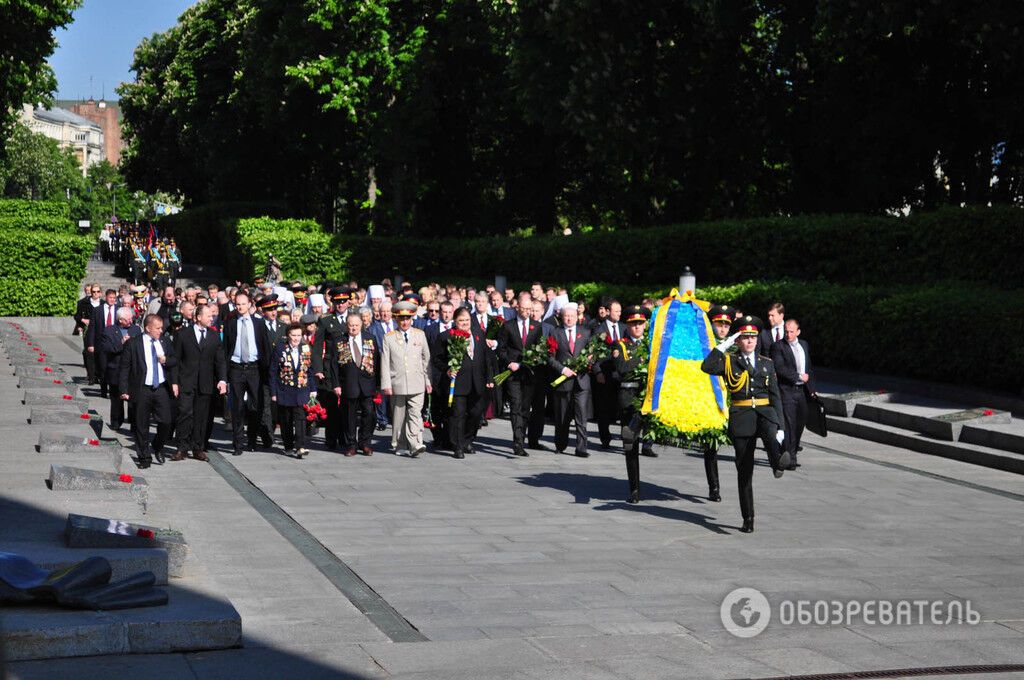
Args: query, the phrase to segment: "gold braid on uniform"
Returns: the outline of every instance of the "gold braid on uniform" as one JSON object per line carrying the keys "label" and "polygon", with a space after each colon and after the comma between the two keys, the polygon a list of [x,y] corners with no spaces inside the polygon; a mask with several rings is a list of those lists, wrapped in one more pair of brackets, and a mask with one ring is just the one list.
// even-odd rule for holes
{"label": "gold braid on uniform", "polygon": [[624,361],[629,361],[629,353],[625,341],[619,339],[618,343],[621,349]]}
{"label": "gold braid on uniform", "polygon": [[749,383],[750,374],[744,370],[738,376],[733,374],[731,367],[731,357],[727,352],[725,355],[725,368],[724,377],[727,387],[731,393],[736,393],[745,389]]}

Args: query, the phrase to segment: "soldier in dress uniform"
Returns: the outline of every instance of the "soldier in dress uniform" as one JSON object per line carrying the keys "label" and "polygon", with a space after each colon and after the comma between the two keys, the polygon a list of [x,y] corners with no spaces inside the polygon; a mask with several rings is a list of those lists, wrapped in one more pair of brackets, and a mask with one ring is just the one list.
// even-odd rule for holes
{"label": "soldier in dress uniform", "polygon": [[423,422],[421,414],[424,394],[433,392],[430,377],[430,352],[424,332],[412,326],[417,309],[415,304],[408,302],[399,302],[392,308],[399,327],[384,336],[381,351],[380,379],[382,393],[390,397],[392,430],[391,448],[398,454],[402,448],[407,448],[414,459],[425,451],[422,436]]}
{"label": "soldier in dress uniform", "polygon": [[339,397],[332,392],[335,386],[331,381],[330,371],[326,367],[337,361],[336,353],[339,343],[344,343],[348,337],[347,322],[347,312],[352,294],[347,288],[336,287],[329,290],[328,295],[332,303],[333,313],[324,315],[319,321],[314,337],[313,352],[313,369],[318,381],[318,397],[327,412],[327,418],[325,426],[325,443],[327,448],[333,450],[344,450],[349,444],[343,422],[344,416]]}
{"label": "soldier in dress uniform", "polygon": [[[702,370],[711,375],[723,376],[731,397],[728,430],[735,452],[741,513],[743,518],[742,532],[753,532],[754,509],[752,491],[752,476],[754,465],[754,450],[758,436],[767,442],[769,459],[775,477],[780,478],[789,463],[789,455],[780,449],[784,438],[781,396],[774,365],[769,358],[756,353],[757,340],[762,323],[758,318],[748,315],[735,320],[731,329],[732,334],[711,351],[702,363]],[[734,356],[727,351],[734,343],[739,346]]]}
{"label": "soldier in dress uniform", "polygon": [[650,442],[642,442],[639,414],[635,405],[638,397],[642,397],[646,384],[645,374],[642,369],[647,366],[650,356],[650,348],[645,336],[650,312],[641,306],[630,306],[622,314],[627,333],[614,345],[609,361],[603,363],[602,370],[617,382],[617,399],[629,486],[628,503],[636,503],[640,501],[639,486],[639,457],[642,447],[651,447]]}
{"label": "soldier in dress uniform", "polygon": [[[714,444],[706,444],[702,450],[707,481],[709,489],[708,500],[716,503],[721,501],[718,467],[718,447]],[[715,305],[707,312],[714,332],[719,342],[726,340],[736,314],[735,308],[727,305]],[[733,355],[737,352],[735,343],[726,350]]]}
{"label": "soldier in dress uniform", "polygon": [[[279,306],[279,300],[276,294],[259,297],[257,303],[262,323],[266,326],[269,350],[273,352],[282,342],[286,341],[287,326],[278,322],[277,317]],[[274,446],[274,432],[279,421],[278,404],[272,397],[271,386],[269,380],[261,384],[263,395],[260,422],[260,436],[265,445],[269,448]]]}

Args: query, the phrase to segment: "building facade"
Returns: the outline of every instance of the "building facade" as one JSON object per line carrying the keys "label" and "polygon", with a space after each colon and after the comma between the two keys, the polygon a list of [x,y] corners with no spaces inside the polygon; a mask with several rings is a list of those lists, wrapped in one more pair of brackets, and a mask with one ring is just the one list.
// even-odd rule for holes
{"label": "building facade", "polygon": [[61,108],[47,109],[26,104],[22,109],[22,120],[31,129],[57,141],[62,148],[71,148],[78,160],[83,176],[87,175],[89,167],[105,159],[104,132],[99,124],[72,112]]}
{"label": "building facade", "polygon": [[100,125],[103,132],[105,157],[112,165],[118,166],[123,147],[121,131],[121,114],[118,102],[108,102],[103,99],[97,101],[91,98],[84,101],[60,100],[55,103],[58,107],[69,110]]}

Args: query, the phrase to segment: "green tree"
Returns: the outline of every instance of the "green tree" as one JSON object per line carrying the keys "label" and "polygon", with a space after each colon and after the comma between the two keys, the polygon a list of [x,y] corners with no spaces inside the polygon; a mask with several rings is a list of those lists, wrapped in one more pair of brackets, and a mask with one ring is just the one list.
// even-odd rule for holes
{"label": "green tree", "polygon": [[0,162],[0,186],[5,197],[47,200],[66,200],[69,194],[76,195],[82,191],[85,185],[77,159],[70,149],[61,149],[57,141],[35,132],[19,121],[13,125],[12,135],[6,141],[7,156]]}
{"label": "green tree", "polygon": [[4,152],[4,142],[10,138],[18,112],[24,103],[48,102],[56,87],[56,80],[52,70],[45,62],[56,46],[54,30],[68,24],[72,18],[72,11],[80,5],[81,0],[0,0],[0,120],[0,157]]}

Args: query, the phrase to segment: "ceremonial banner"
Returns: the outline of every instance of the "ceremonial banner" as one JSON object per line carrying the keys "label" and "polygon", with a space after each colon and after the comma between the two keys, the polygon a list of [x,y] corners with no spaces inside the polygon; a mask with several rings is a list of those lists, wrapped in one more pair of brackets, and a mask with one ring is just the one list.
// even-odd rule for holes
{"label": "ceremonial banner", "polygon": [[649,330],[651,351],[646,392],[641,413],[653,417],[677,438],[694,442],[720,440],[727,422],[728,404],[722,377],[708,375],[701,370],[701,363],[715,345],[715,335],[705,312],[711,307],[708,302],[695,299],[691,292],[681,295],[674,288],[669,297],[663,299],[655,310]]}

